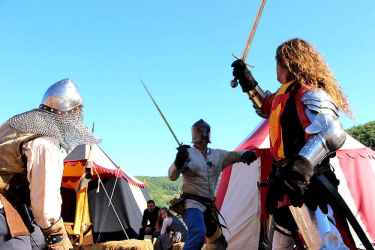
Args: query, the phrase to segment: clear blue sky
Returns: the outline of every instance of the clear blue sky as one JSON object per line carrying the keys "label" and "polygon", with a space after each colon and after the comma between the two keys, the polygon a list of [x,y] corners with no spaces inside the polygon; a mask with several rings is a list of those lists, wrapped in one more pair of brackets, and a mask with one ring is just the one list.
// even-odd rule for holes
{"label": "clear blue sky", "polygon": [[[0,74],[1,100],[0,123],[19,113],[38,107],[45,91],[50,85],[64,78],[70,78],[77,83],[83,93],[85,122],[90,128],[95,121],[95,135],[103,139],[101,146],[118,164],[134,175],[165,176],[175,157],[177,144],[141,84],[142,78],[181,142],[190,143],[191,139],[190,129],[192,124],[203,117],[212,127],[212,147],[233,150],[252,130],[261,120],[252,109],[252,104],[239,88],[233,90],[229,84],[232,77],[231,63],[235,60],[230,53],[241,56],[261,0],[207,1],[131,1],[77,0],[52,1],[48,0],[22,1],[0,0]],[[256,66],[251,72],[264,90],[276,91],[279,86],[276,77],[275,49],[289,38],[303,38],[315,45],[324,56],[351,101],[355,113],[356,123],[342,115],[341,120],[345,129],[375,120],[374,104],[375,28],[375,1],[334,1],[268,0],[266,4],[246,62]]]}

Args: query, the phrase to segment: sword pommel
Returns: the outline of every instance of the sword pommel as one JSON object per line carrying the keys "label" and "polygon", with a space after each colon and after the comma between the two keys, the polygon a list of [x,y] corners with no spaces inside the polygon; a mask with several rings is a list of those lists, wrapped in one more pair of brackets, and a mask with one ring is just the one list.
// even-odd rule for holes
{"label": "sword pommel", "polygon": [[230,84],[232,88],[236,88],[238,85],[237,79],[236,78],[234,79],[230,82]]}

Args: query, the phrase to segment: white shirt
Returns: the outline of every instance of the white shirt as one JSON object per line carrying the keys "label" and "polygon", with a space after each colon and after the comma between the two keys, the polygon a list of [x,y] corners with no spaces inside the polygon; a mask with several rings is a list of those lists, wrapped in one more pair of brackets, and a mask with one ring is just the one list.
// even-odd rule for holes
{"label": "white shirt", "polygon": [[173,221],[174,220],[170,217],[166,217],[163,221],[162,227],[160,233],[161,235],[165,234],[168,226],[170,226]]}
{"label": "white shirt", "polygon": [[60,148],[45,137],[41,137],[24,144],[23,149],[24,153],[27,157],[27,178],[30,184],[30,194],[32,211],[37,225],[44,229],[49,227],[59,219],[61,215],[61,208],[62,202],[60,190],[64,166],[63,161],[63,156]]}
{"label": "white shirt", "polygon": [[[169,170],[168,176],[170,180],[173,181],[177,180],[181,173],[183,182],[182,191],[192,194],[213,199],[215,195],[215,190],[219,176],[225,168],[233,164],[241,161],[241,157],[245,150],[235,151],[229,151],[217,149],[212,149],[208,148],[207,157],[203,156],[202,152],[194,147],[192,147],[187,149],[189,154],[189,160],[185,162],[185,164],[182,169],[178,169],[173,162]],[[197,208],[203,213],[207,208],[199,202],[191,199],[186,199],[186,209],[191,208]]]}

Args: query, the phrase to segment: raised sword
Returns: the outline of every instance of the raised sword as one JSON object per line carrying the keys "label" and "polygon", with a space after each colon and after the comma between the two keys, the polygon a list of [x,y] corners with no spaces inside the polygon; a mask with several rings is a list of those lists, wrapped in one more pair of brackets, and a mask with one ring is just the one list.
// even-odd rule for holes
{"label": "raised sword", "polygon": [[145,85],[142,80],[140,80],[142,84],[152,100],[160,114],[168,127],[170,131],[174,137],[177,142],[180,147],[183,144],[180,144],[178,140],[170,126],[165,118],[163,114],[156,103]]}
{"label": "raised sword", "polygon": [[[232,56],[236,58],[236,59],[240,59],[247,65],[253,68],[255,67],[245,62],[249,50],[254,36],[256,30],[262,13],[266,0],[262,0],[262,1],[259,8],[254,22],[250,33],[248,38],[243,52],[241,58],[240,58],[236,56],[232,53]],[[238,86],[237,78],[234,78],[231,82],[231,87],[234,88]]]}

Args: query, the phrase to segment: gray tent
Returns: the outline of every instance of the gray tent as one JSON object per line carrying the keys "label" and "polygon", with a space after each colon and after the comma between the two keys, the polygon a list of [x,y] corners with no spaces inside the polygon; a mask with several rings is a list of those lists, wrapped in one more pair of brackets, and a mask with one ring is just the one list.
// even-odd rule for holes
{"label": "gray tent", "polygon": [[[91,180],[88,186],[88,196],[90,217],[93,224],[93,234],[94,242],[97,242],[98,236],[100,242],[115,240],[122,240],[126,239],[124,229],[129,238],[137,238],[139,230],[141,226],[143,212],[147,207],[147,202],[150,198],[146,188],[146,185],[135,178],[117,165],[99,146],[95,145],[93,149],[94,176]],[[79,145],[67,156],[64,161],[65,168],[72,168],[85,165],[89,151],[89,146],[85,145]],[[64,221],[74,221],[75,205],[75,190],[62,187],[62,193],[63,203],[62,214]],[[77,181],[78,176],[65,176],[65,169],[62,184]],[[112,201],[113,207],[109,204],[109,198],[113,194]],[[103,185],[99,184],[98,175],[101,179]]]}

